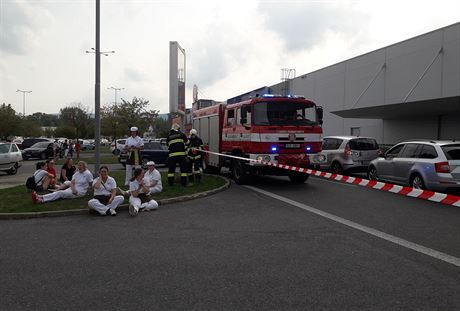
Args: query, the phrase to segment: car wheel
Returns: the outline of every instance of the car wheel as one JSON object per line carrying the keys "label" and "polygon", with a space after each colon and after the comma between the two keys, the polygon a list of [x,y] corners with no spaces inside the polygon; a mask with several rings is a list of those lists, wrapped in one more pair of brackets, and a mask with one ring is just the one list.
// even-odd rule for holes
{"label": "car wheel", "polygon": [[8,175],[14,175],[16,174],[18,170],[17,163],[15,163],[13,167],[9,170],[7,172]]}
{"label": "car wheel", "polygon": [[425,188],[426,190],[423,179],[419,174],[415,174],[411,177],[410,184],[410,185],[412,188],[424,190]]}
{"label": "car wheel", "polygon": [[47,156],[45,152],[42,152],[40,155],[40,159],[43,160],[47,159]]}
{"label": "car wheel", "polygon": [[117,156],[120,154],[120,150],[118,149],[114,149],[114,151],[112,153]]}
{"label": "car wheel", "polygon": [[341,164],[338,162],[333,162],[331,166],[331,172],[335,174],[341,174],[343,171]]}
{"label": "car wheel", "polygon": [[291,182],[291,183],[296,184],[302,184],[306,182],[304,181],[307,181],[309,177],[309,174],[298,173],[294,173],[290,175],[289,174],[289,178]]}
{"label": "car wheel", "polygon": [[378,181],[378,176],[376,168],[373,166],[371,166],[368,170],[367,176],[369,180]]}
{"label": "car wheel", "polygon": [[232,171],[231,169],[233,179],[234,179],[237,184],[244,184],[248,182],[249,176],[246,171],[244,165],[243,161],[235,159],[232,162]]}

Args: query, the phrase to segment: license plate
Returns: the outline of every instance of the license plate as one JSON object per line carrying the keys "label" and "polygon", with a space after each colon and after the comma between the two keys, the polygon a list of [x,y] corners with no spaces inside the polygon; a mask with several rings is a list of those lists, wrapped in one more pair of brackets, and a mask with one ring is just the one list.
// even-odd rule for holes
{"label": "license plate", "polygon": [[286,144],[285,147],[288,148],[300,148],[300,144]]}

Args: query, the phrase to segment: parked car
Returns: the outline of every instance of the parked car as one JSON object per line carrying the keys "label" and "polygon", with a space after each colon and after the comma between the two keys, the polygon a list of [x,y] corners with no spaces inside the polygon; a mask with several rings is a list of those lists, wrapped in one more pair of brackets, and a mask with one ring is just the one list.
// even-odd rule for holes
{"label": "parked car", "polygon": [[116,142],[114,141],[110,144],[110,148],[112,153],[115,155],[119,155],[121,151],[122,149],[123,151],[126,141],[126,139],[117,139]]}
{"label": "parked car", "polygon": [[381,180],[409,186],[419,189],[427,189],[437,191],[460,190],[460,142],[452,141],[436,141],[432,140],[428,141],[419,140],[417,141],[408,141],[399,143],[387,151],[384,156],[374,160],[370,164],[368,170],[368,177],[373,180]]}
{"label": "parked car", "polygon": [[54,156],[54,152],[53,148],[54,142],[43,141],[35,144],[30,147],[23,150],[22,151],[22,156],[24,160],[27,160],[31,158],[38,158],[44,160],[46,159]]}
{"label": "parked car", "polygon": [[368,137],[346,136],[328,136],[323,139],[321,156],[322,162],[313,163],[311,164],[316,164],[322,169],[330,170],[332,172],[338,174],[345,172],[366,172],[370,161],[378,157],[380,152],[378,142],[373,138]]}
{"label": "parked car", "polygon": [[[149,161],[153,161],[157,164],[166,164],[167,162],[169,152],[167,146],[159,142],[155,141],[152,141],[144,143],[144,149],[140,151],[140,155],[142,163],[142,167],[146,169],[146,163]],[[126,162],[128,158],[128,152],[123,149],[119,155],[119,162],[124,166],[126,166]]]}
{"label": "parked car", "polygon": [[19,147],[22,150],[26,149],[39,142],[51,142],[53,141],[47,138],[27,138],[23,140],[23,141]]}
{"label": "parked car", "polygon": [[82,140],[81,145],[81,150],[94,150],[95,148],[95,147],[94,143],[89,142],[91,141],[86,140]]}
{"label": "parked car", "polygon": [[8,175],[13,175],[17,173],[18,169],[22,164],[23,160],[21,152],[15,143],[0,143],[0,171],[5,171]]}

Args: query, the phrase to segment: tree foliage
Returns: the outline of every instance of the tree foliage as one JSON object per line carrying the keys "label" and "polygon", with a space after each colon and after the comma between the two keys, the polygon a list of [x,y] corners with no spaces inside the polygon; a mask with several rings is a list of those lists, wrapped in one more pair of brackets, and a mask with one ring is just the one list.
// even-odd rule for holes
{"label": "tree foliage", "polygon": [[[90,132],[90,117],[88,112],[88,108],[80,104],[82,103],[75,103],[70,106],[60,109],[60,118],[59,116],[61,126],[57,128],[57,132],[65,131],[66,132],[72,129],[74,133],[68,133],[72,135],[66,135],[63,137],[76,138],[87,137]],[[69,129],[61,129],[61,127],[65,127]]]}
{"label": "tree foliage", "polygon": [[142,98],[133,97],[132,101],[121,99],[122,102],[117,104],[104,106],[101,112],[102,120],[101,131],[104,135],[117,137],[115,136],[123,137],[128,135],[130,127],[134,126],[138,127],[141,133],[147,131],[152,124],[153,120],[158,117],[158,111],[154,110],[147,110],[147,108],[149,101]]}
{"label": "tree foliage", "polygon": [[17,133],[19,129],[21,119],[17,116],[15,111],[10,104],[6,105],[4,102],[0,107],[0,138],[6,140],[9,136],[14,135],[18,135]]}

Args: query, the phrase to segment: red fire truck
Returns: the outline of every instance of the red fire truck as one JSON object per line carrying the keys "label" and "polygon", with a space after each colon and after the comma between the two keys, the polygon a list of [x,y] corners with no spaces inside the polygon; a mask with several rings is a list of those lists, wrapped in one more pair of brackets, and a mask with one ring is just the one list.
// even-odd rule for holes
{"label": "red fire truck", "polygon": [[[323,109],[313,102],[301,97],[266,94],[255,98],[232,104],[221,103],[193,111],[193,128],[197,129],[199,135],[202,139],[206,149],[212,152],[256,160],[306,168],[310,165],[309,156],[321,151]],[[204,157],[203,166],[206,172],[219,173],[222,167],[228,167],[235,181],[240,184],[246,183],[254,174],[288,176],[293,183],[304,183],[310,175],[280,169],[260,164],[255,161],[249,161],[208,153]]]}

